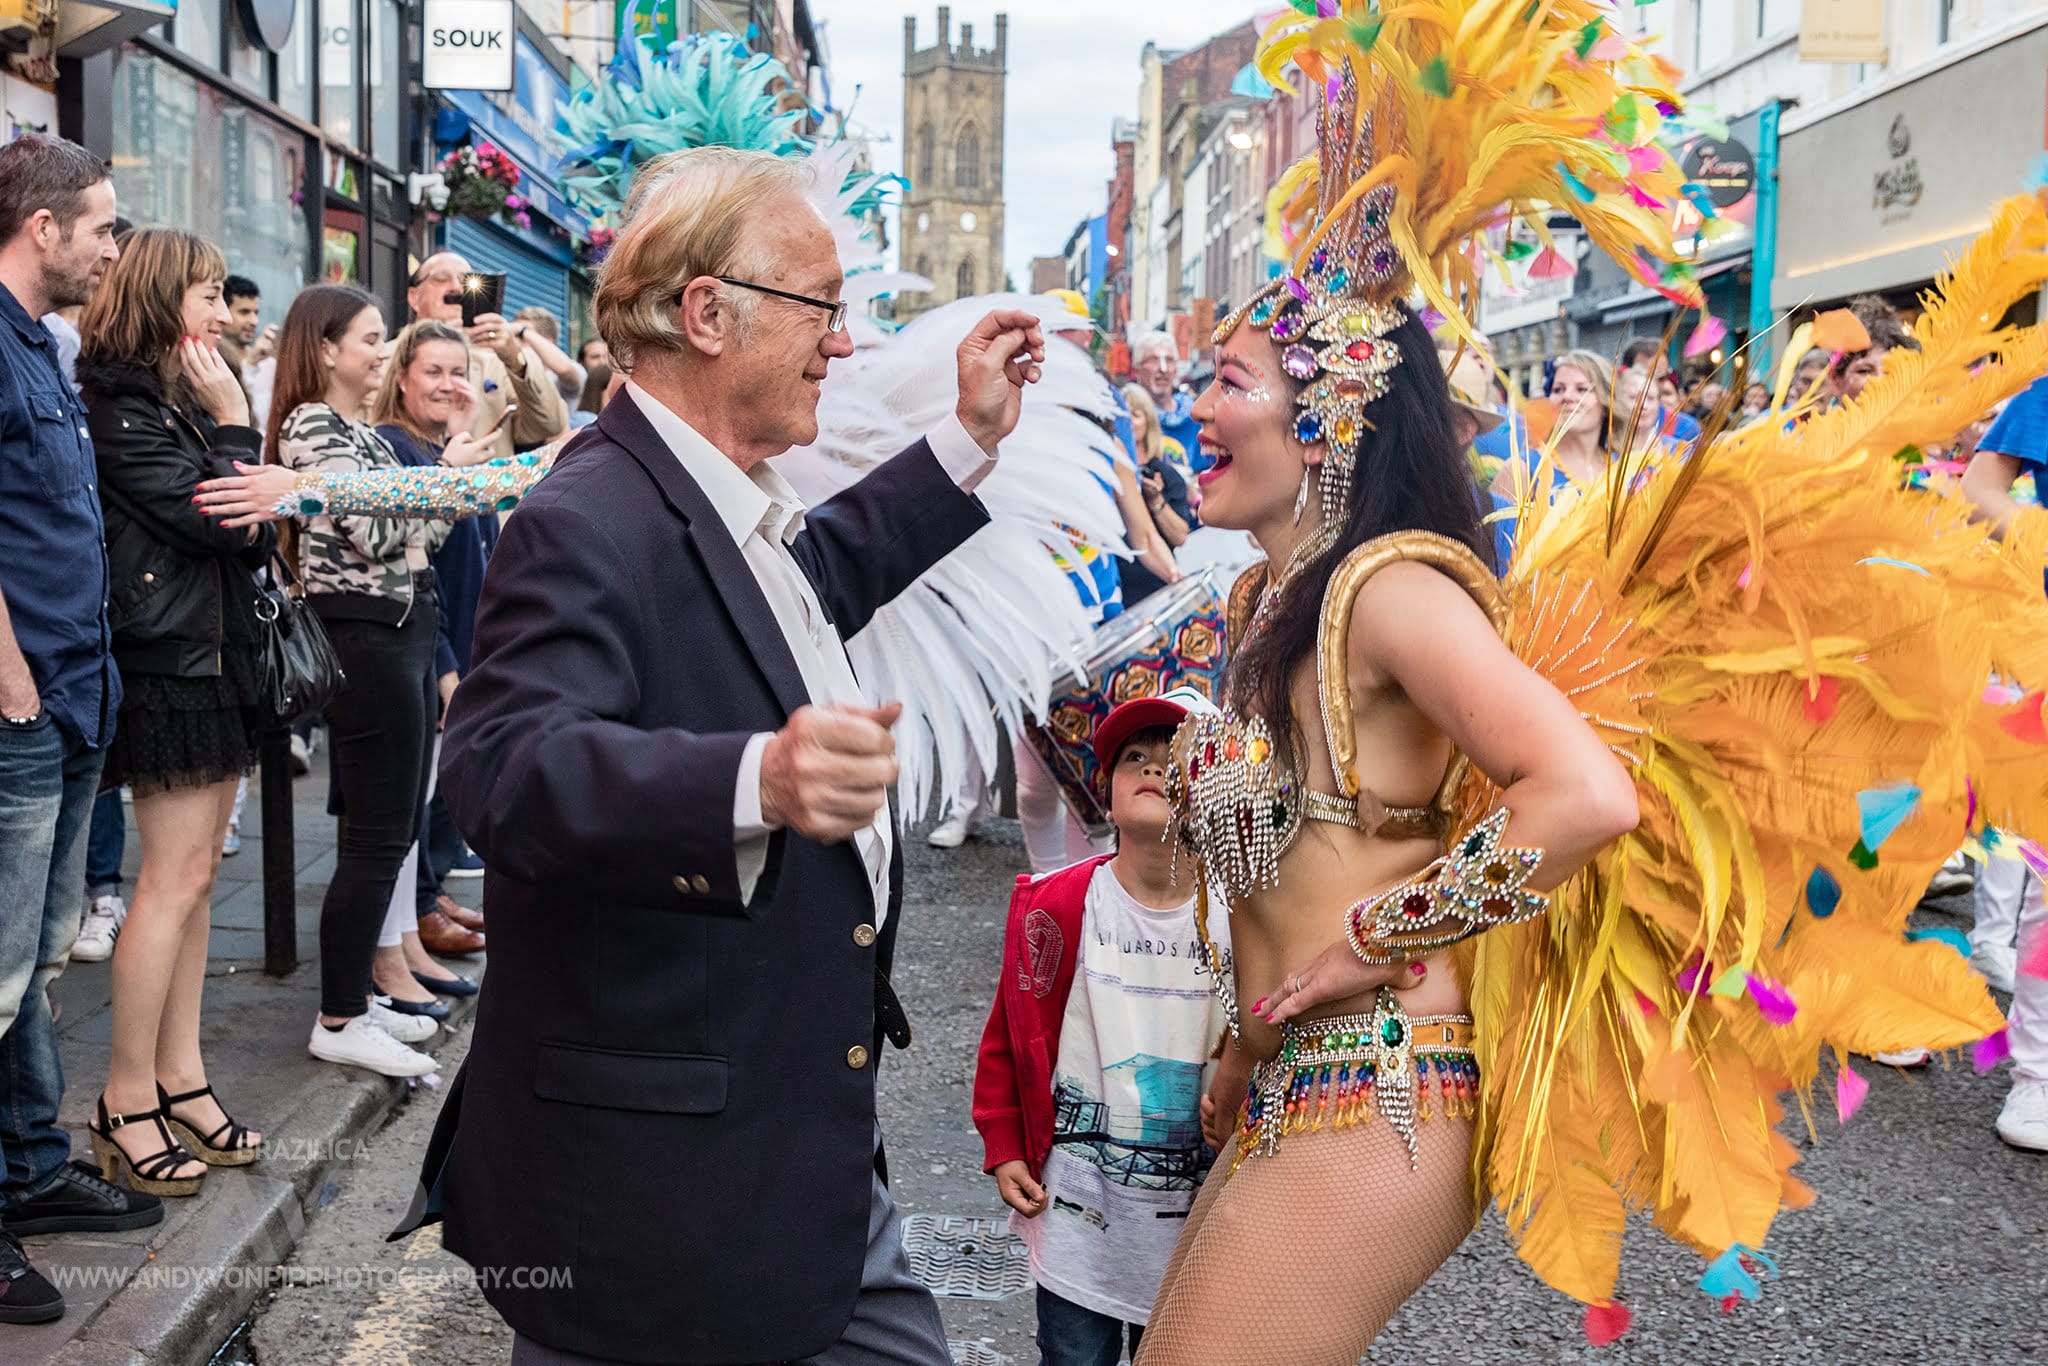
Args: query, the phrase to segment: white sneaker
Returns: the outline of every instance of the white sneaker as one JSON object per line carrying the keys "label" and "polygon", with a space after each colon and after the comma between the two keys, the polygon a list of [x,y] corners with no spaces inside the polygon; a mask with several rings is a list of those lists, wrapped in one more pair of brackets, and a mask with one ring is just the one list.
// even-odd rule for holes
{"label": "white sneaker", "polygon": [[1994,990],[2009,994],[2015,990],[2016,950],[2013,946],[1979,945],[1973,947],[1970,957],[1970,964]]}
{"label": "white sneaker", "polygon": [[2016,1079],[1997,1121],[1996,1130],[2002,1140],[2013,1147],[2039,1152],[2048,1152],[2048,1080]]}
{"label": "white sneaker", "polygon": [[437,1063],[433,1058],[405,1046],[366,1016],[354,1017],[339,1031],[327,1029],[316,1018],[309,1044],[309,1051],[315,1058],[340,1064],[360,1067],[391,1077],[421,1077],[437,1071]]}
{"label": "white sneaker", "polygon": [[927,834],[927,842],[932,848],[950,849],[960,847],[973,832],[976,823],[968,813],[956,813],[938,824]]}
{"label": "white sneaker", "polygon": [[111,956],[116,938],[127,914],[127,908],[120,895],[108,894],[92,899],[69,957],[75,961],[88,962],[107,961]]}
{"label": "white sneaker", "polygon": [[291,770],[294,776],[305,776],[310,770],[310,759],[311,747],[308,741],[296,733],[292,733],[289,741],[290,763]]}
{"label": "white sneaker", "polygon": [[1925,1048],[1911,1048],[1898,1051],[1871,1054],[1873,1060],[1881,1064],[1899,1068],[1915,1068],[1926,1066],[1931,1060],[1931,1052]]}
{"label": "white sneaker", "polygon": [[407,1014],[391,1010],[384,1004],[389,998],[372,997],[367,1016],[377,1026],[403,1044],[415,1044],[424,1042],[438,1031],[438,1024],[432,1017]]}

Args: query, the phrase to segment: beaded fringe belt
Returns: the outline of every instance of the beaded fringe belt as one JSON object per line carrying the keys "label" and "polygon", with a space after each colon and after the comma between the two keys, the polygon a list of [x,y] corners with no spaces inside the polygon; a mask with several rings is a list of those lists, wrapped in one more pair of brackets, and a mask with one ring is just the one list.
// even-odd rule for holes
{"label": "beaded fringe belt", "polygon": [[1431,1118],[1430,1086],[1446,1118],[1469,1118],[1476,1112],[1479,1082],[1469,1014],[1408,1017],[1390,990],[1382,987],[1373,1012],[1285,1024],[1279,1054],[1254,1069],[1240,1127],[1232,1173],[1251,1155],[1273,1155],[1283,1135],[1368,1123],[1375,1108],[1405,1141],[1413,1167],[1418,1164],[1417,1123]]}

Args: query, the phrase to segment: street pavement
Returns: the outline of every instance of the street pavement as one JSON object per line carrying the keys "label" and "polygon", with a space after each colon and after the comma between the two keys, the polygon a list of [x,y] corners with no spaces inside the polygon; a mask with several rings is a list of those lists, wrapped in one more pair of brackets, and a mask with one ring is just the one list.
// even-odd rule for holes
{"label": "street pavement", "polygon": [[[1585,1344],[1576,1307],[1541,1285],[1513,1257],[1491,1216],[1388,1329],[1366,1360],[1376,1363],[1835,1363],[2048,1360],[2048,1159],[2007,1150],[1992,1132],[2005,1078],[1976,1076],[1965,1060],[1906,1074],[1863,1063],[1870,1096],[1850,1126],[1837,1125],[1829,1097],[1815,1098],[1817,1143],[1793,1129],[1805,1154],[1798,1171],[1819,1193],[1814,1208],[1782,1216],[1769,1246],[1782,1275],[1729,1314],[1695,1288],[1701,1261],[1640,1225],[1631,1229],[1620,1291],[1636,1318],[1622,1342],[1597,1351]],[[421,1096],[369,1142],[309,1229],[276,1288],[220,1358],[220,1365],[501,1366],[510,1335],[430,1229],[397,1246],[381,1240],[407,1203],[436,1104]],[[881,1110],[897,1198],[906,1215],[971,1220],[1001,1215],[968,1114],[975,1052],[1000,956],[1003,906],[1023,856],[1015,824],[997,821],[961,850],[941,853],[909,840],[908,896],[895,980],[918,1032],[911,1051],[887,1054],[880,1075]],[[940,1304],[960,1363],[1035,1362],[1030,1290],[993,1300],[946,1298]],[[931,1253],[941,1271],[981,1270],[987,1283],[1015,1282],[1014,1250],[998,1230],[961,1223]],[[1285,1256],[1286,1229],[1245,1256]],[[1965,898],[1931,915],[1934,923],[1964,923]],[[468,1041],[459,1030],[444,1055],[450,1069]],[[620,1180],[660,1179],[621,1168]]]}
{"label": "street pavement", "polygon": [[[251,1168],[213,1169],[197,1197],[166,1201],[166,1219],[157,1226],[122,1233],[41,1237],[26,1240],[32,1261],[64,1291],[69,1311],[57,1322],[32,1328],[0,1326],[0,1362],[7,1366],[179,1366],[207,1360],[222,1336],[241,1319],[345,1169],[360,1159],[362,1137],[379,1128],[388,1112],[416,1092],[399,1082],[313,1060],[305,1050],[318,999],[318,911],[334,866],[334,819],[326,814],[326,754],[316,752],[311,773],[293,783],[298,970],[281,980],[263,974],[261,786],[253,781],[243,820],[243,851],[223,861],[214,896],[203,1034],[209,1077],[232,1115],[266,1135],[266,1157]],[[60,1052],[68,1087],[59,1120],[72,1132],[75,1157],[91,1163],[85,1128],[106,1075],[111,1039],[111,963],[73,963],[55,985]],[[140,852],[131,817],[125,859],[126,887],[131,892]],[[452,883],[457,898],[475,905],[478,881]]]}

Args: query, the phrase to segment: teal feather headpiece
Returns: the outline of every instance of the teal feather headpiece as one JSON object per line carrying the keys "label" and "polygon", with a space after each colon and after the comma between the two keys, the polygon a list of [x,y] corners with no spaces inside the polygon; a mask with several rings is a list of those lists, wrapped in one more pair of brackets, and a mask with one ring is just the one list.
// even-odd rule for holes
{"label": "teal feather headpiece", "polygon": [[808,110],[788,69],[772,56],[752,52],[742,41],[723,32],[689,35],[658,55],[645,35],[622,44],[598,81],[583,85],[561,111],[555,141],[565,155],[559,183],[571,201],[594,218],[616,224],[638,168],[661,155],[698,146],[720,145],[790,156],[804,155],[813,145],[800,129]]}

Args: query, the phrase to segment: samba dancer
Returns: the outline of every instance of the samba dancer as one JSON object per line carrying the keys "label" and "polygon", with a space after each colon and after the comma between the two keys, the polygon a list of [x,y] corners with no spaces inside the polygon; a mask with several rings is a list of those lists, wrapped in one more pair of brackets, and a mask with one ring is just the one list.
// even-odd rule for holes
{"label": "samba dancer", "polygon": [[[1336,16],[1283,15],[1268,29],[1260,67],[1277,82],[1290,62],[1325,98],[1317,158],[1289,173],[1276,197],[1299,245],[1288,273],[1218,327],[1219,377],[1194,408],[1208,453],[1204,521],[1249,529],[1269,556],[1232,592],[1233,650],[1221,716],[1190,718],[1176,739],[1174,797],[1205,913],[1228,909],[1235,972],[1218,975],[1247,1086],[1237,1134],[1194,1207],[1142,1343],[1142,1366],[1221,1360],[1351,1363],[1473,1226],[1477,1196],[1499,1200],[1521,1255],[1550,1284],[1602,1310],[1601,1342],[1627,1317],[1610,1304],[1629,1207],[1715,1261],[1702,1285],[1742,1272],[1780,1208],[1813,1198],[1792,1178],[1777,1093],[1816,1081],[1820,1052],[1966,1043],[1999,1027],[1997,1012],[1957,954],[1901,938],[1905,917],[1968,805],[2039,828],[2048,818],[2040,765],[2014,762],[1993,710],[1975,702],[2003,613],[2038,621],[2038,538],[2016,556],[1986,556],[1982,533],[1903,501],[1887,455],[1945,420],[1935,394],[1988,351],[2022,374],[2048,357],[2048,332],[1993,333],[1980,322],[2048,276],[2048,208],[2009,205],[1928,316],[1937,343],[1793,440],[1769,424],[1710,438],[1687,462],[1625,460],[1524,511],[1519,559],[1503,586],[1491,574],[1432,341],[1406,302],[1412,287],[1458,329],[1484,263],[1478,236],[1504,218],[1542,235],[1549,205],[1569,202],[1591,238],[1646,283],[1699,307],[1699,288],[1669,240],[1669,207],[1687,188],[1655,137],[1679,73],[1631,48],[1592,0],[1425,0],[1393,11],[1345,2]],[[2048,650],[2022,647],[2021,674],[2048,672]]]}

